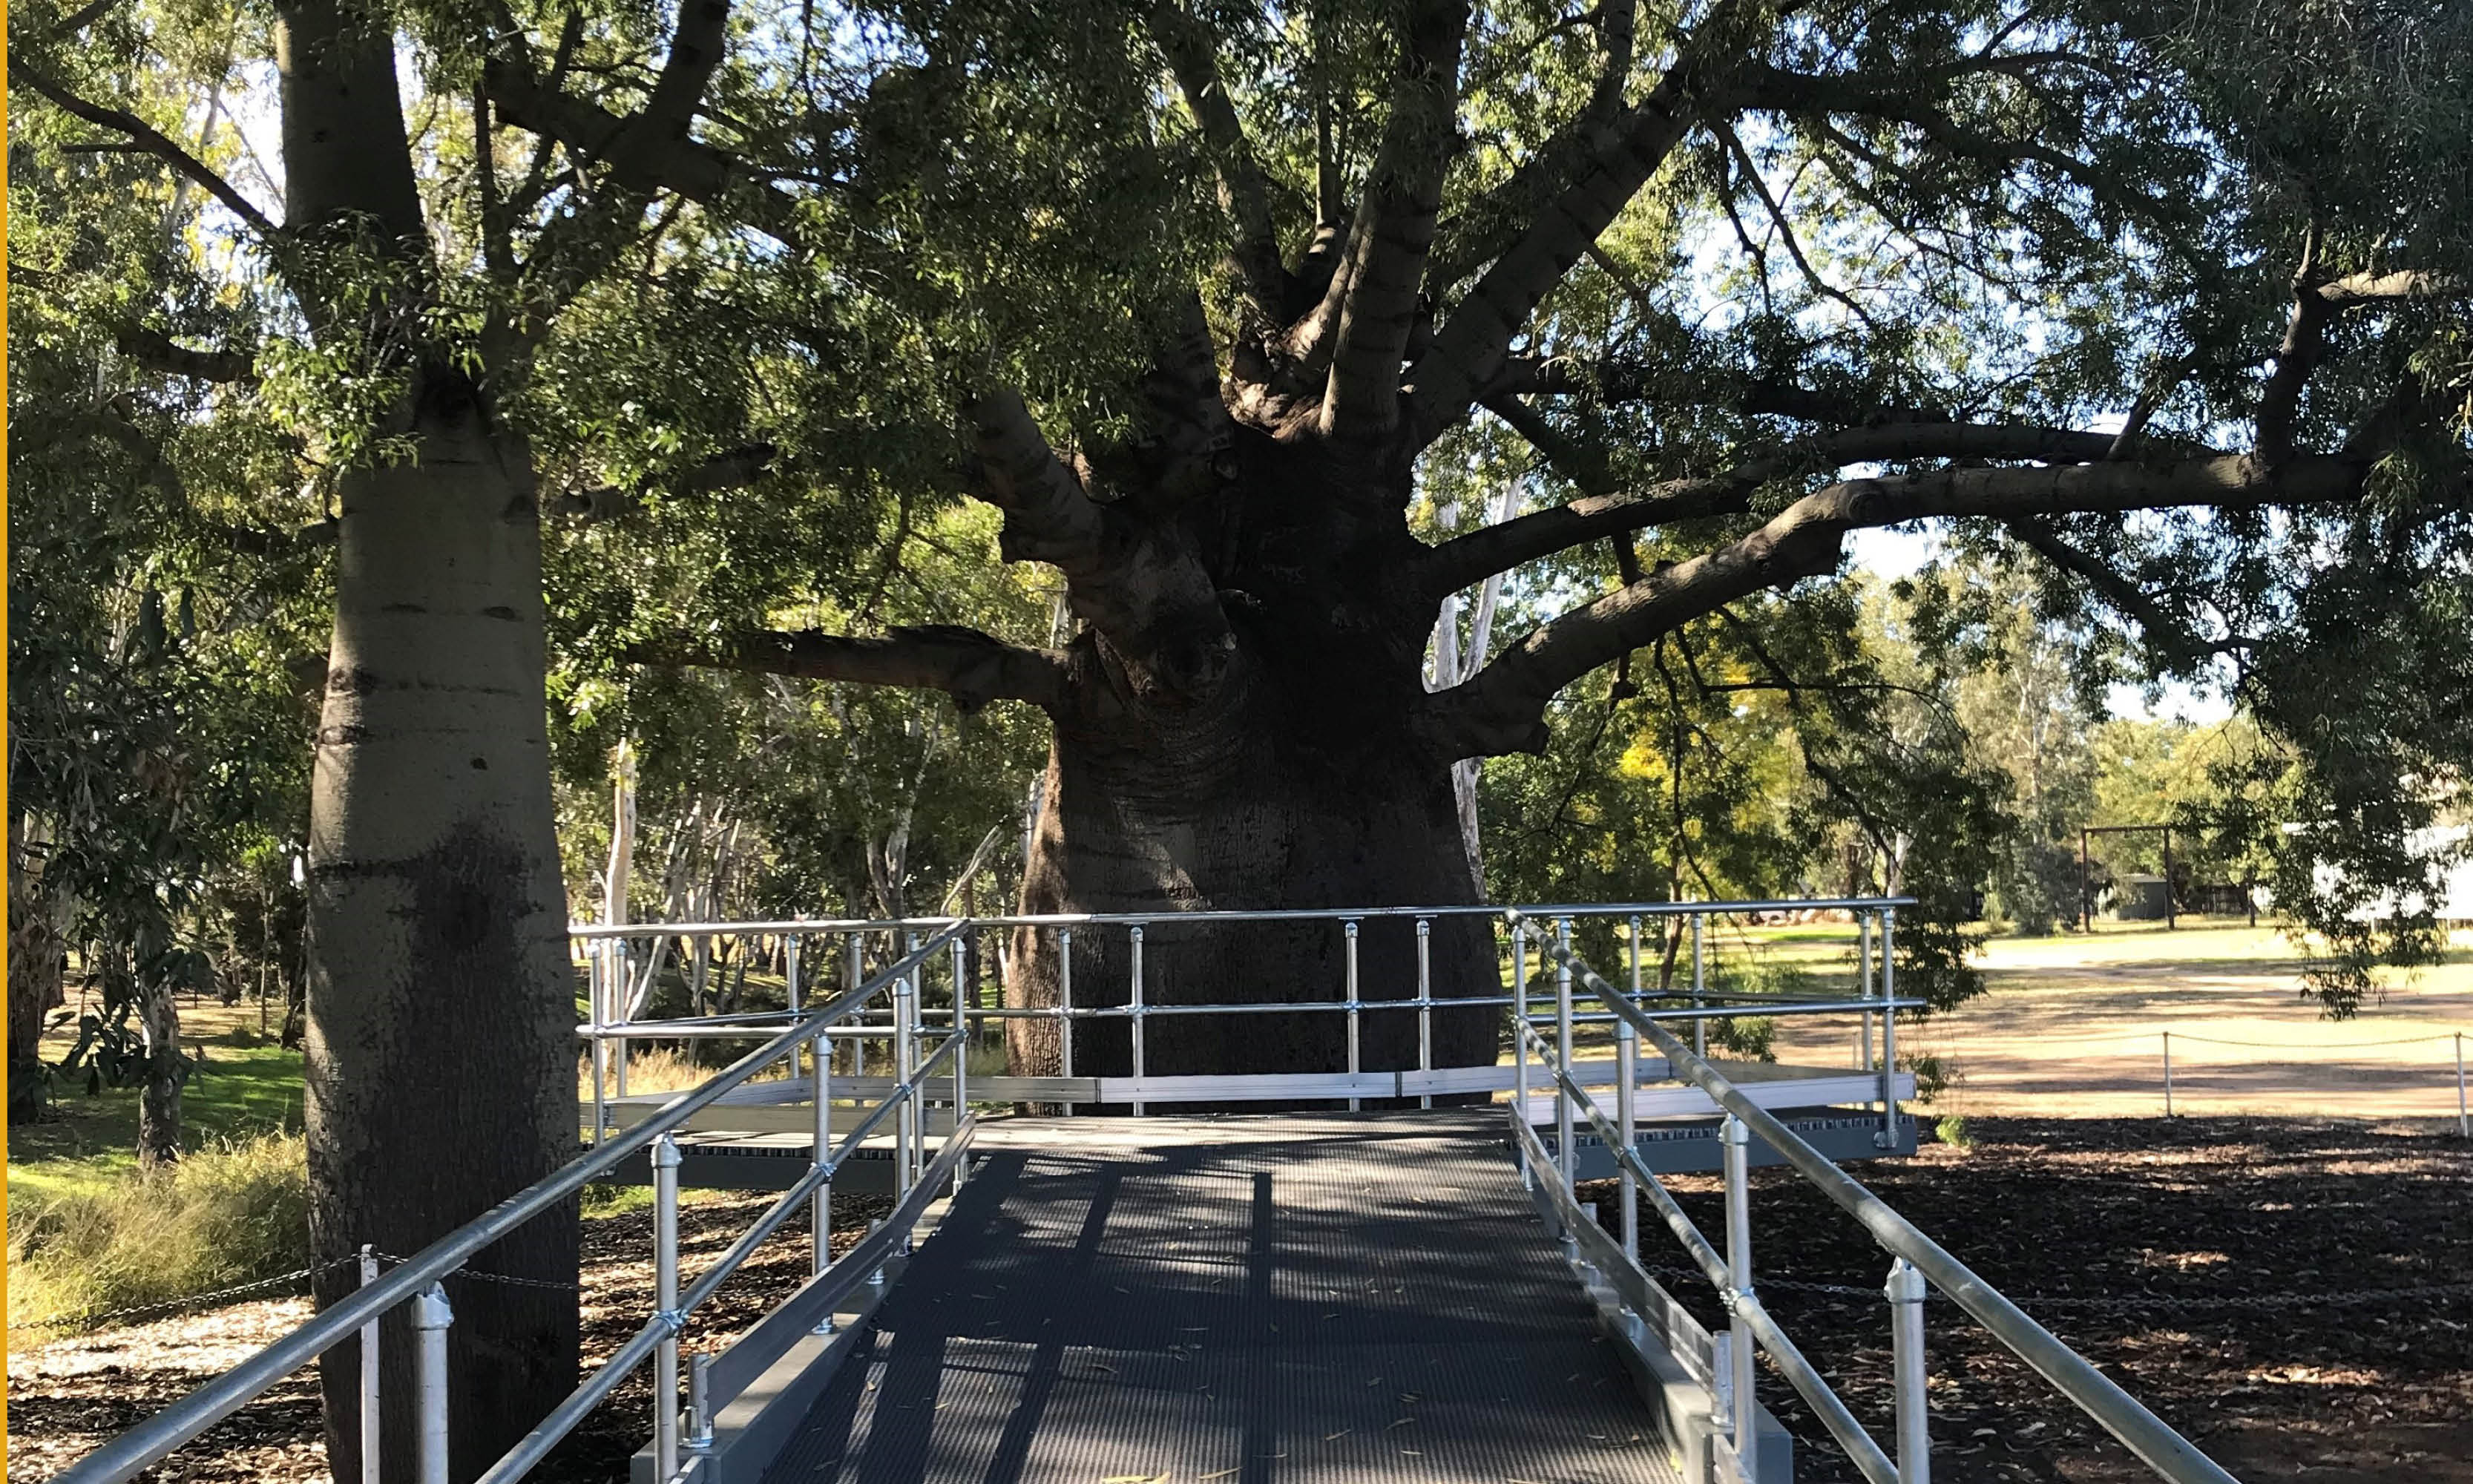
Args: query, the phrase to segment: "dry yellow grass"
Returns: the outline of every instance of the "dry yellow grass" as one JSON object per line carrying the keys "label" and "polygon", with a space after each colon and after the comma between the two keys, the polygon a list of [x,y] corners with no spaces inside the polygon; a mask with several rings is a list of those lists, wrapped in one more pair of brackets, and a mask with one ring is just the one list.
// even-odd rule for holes
{"label": "dry yellow grass", "polygon": [[[1939,1100],[1939,1111],[1963,1114],[2147,1115],[2163,1112],[2163,1033],[2172,1032],[2175,1111],[2183,1113],[2453,1118],[2457,1111],[2454,1035],[2473,1036],[2473,969],[2461,936],[2454,962],[2389,981],[2382,998],[2349,1022],[2328,1021],[2300,993],[2300,967],[2289,943],[2271,928],[2204,925],[2178,930],[2107,931],[2089,937],[1994,940],[1982,958],[1991,992],[1954,1014],[1901,1033],[1900,1052],[1938,1055],[1959,1079]],[[1853,1030],[1833,1020],[1781,1025],[1779,1058],[1808,1065],[1849,1065],[1854,1056]]]}

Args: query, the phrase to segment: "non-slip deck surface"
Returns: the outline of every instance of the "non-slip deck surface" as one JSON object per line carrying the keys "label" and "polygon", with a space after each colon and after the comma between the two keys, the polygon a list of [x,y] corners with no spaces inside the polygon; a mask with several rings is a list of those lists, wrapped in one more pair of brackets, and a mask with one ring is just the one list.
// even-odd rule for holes
{"label": "non-slip deck surface", "polygon": [[870,1347],[841,1372],[767,1477],[769,1484],[1101,1484],[1105,1481],[1470,1481],[1484,1484],[1666,1484],[1674,1479],[1645,1411],[1519,1184],[1494,1114],[1440,1113],[1178,1121],[1140,1134],[1125,1120],[1080,1120],[1090,1135],[1038,1148],[995,1146],[882,1308]]}

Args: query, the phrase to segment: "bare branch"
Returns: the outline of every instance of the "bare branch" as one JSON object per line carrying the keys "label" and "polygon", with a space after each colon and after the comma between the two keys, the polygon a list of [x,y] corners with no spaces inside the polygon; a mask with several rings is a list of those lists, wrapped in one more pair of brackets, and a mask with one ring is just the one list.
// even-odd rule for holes
{"label": "bare branch", "polygon": [[758,632],[732,634],[710,642],[683,642],[637,646],[625,657],[634,663],[672,667],[696,667],[947,691],[967,715],[996,699],[1020,700],[1051,710],[1063,702],[1068,671],[1063,654],[1019,647],[973,630],[948,625],[893,628],[885,638],[853,637],[808,631],[793,633]]}
{"label": "bare branch", "polygon": [[2208,505],[2223,507],[2344,502],[2358,498],[2368,462],[2350,458],[2298,458],[2277,466],[2244,454],[2159,466],[2107,463],[2048,467],[1972,467],[1834,485],[1799,500],[1759,529],[1726,547],[1662,570],[1531,631],[1466,683],[1427,699],[1417,724],[1441,755],[1455,757],[1541,748],[1545,739],[1544,711],[1554,694],[1578,677],[1734,600],[1836,569],[1848,530],[1936,516],[1988,516],[2005,519],[2053,514]]}
{"label": "bare branch", "polygon": [[2118,610],[2137,623],[2152,648],[2183,660],[2227,652],[2241,646],[2205,640],[2134,583],[2089,555],[2065,542],[2046,520],[2021,517],[2003,522],[2014,537],[2053,565],[2083,580]]}
{"label": "bare branch", "polygon": [[1257,315],[1264,327],[1276,326],[1282,319],[1285,276],[1275,231],[1268,186],[1233,102],[1216,68],[1212,34],[1173,0],[1159,0],[1150,12],[1150,28],[1212,152],[1220,183],[1222,203],[1235,228],[1234,259]]}
{"label": "bare branch", "polygon": [[268,246],[281,246],[285,233],[223,177],[174,141],[131,112],[98,105],[79,97],[31,63],[12,56],[8,66],[12,77],[75,117],[120,132],[206,191],[239,218]]}
{"label": "bare branch", "polygon": [[1382,140],[1350,237],[1348,251],[1321,313],[1335,313],[1335,338],[1320,419],[1324,433],[1372,438],[1388,434],[1399,422],[1400,371],[1417,316],[1446,168],[1454,151],[1460,60],[1469,17],[1469,0],[1411,0],[1402,32],[1400,72]]}

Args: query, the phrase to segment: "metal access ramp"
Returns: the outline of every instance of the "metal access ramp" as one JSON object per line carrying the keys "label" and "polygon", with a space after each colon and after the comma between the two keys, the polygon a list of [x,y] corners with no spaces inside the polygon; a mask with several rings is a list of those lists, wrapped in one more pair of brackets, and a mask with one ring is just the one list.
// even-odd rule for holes
{"label": "metal access ramp", "polygon": [[[890,931],[901,951],[825,1000],[774,1013],[636,1023],[623,952],[593,973],[591,1145],[562,1170],[459,1227],[57,1476],[73,1484],[124,1484],[307,1363],[344,1345],[359,1362],[366,1484],[380,1458],[409,1460],[421,1484],[448,1484],[452,1306],[443,1285],[501,1239],[642,1161],[654,1185],[653,1281],[641,1328],[479,1476],[482,1484],[523,1479],[639,1371],[652,1379],[643,1473],[660,1484],[834,1476],[857,1481],[1481,1478],[1787,1484],[1794,1458],[1756,1398],[1765,1360],[1869,1484],[1929,1484],[1933,1456],[1922,1305],[1934,1293],[1987,1329],[2160,1476],[2183,1484],[2232,1484],[2231,1476],[1849,1176],[1807,1131],[1881,1154],[1910,1146],[1896,1048],[1895,899],[1806,903],[1693,903],[1174,914],[1182,928],[1318,918],[1344,935],[1344,980],[1277,1004],[1156,1003],[1135,951],[1123,998],[1015,1009],[974,1004],[967,948],[974,933],[1124,931],[1138,947],[1149,919],[960,919],[936,924],[689,924],[583,930],[578,937],[776,935],[795,970],[802,937]],[[1748,1172],[1765,1148],[1860,1223],[1893,1262],[1884,1296],[1895,1350],[1895,1454],[1874,1439],[1760,1302]],[[1717,987],[1650,988],[1641,969],[1645,922],[1773,911],[1851,913],[1857,995],[1820,1002]],[[1068,1073],[1076,1020],[1129,1020],[1132,1085],[1094,1089],[1136,1117],[1018,1118],[997,1111],[969,1054],[989,1021],[1025,1015],[1056,1021]],[[1141,1026],[1149,1017],[1265,1012],[1338,1017],[1349,1051],[1340,1071],[1163,1079],[1144,1066]],[[683,1273],[678,1211],[686,1143],[752,1135],[780,1139],[799,1176],[701,1273]],[[1736,1081],[1707,1058],[1699,1029],[1710,1017],[1841,1014],[1858,1020],[1858,1107],[1820,1108],[1816,1077]],[[1425,974],[1364,985],[1354,951],[1359,920],[1438,921],[1457,913],[1493,917],[1510,969],[1507,996],[1437,1000]],[[777,1232],[804,1217],[812,1250],[810,1281],[716,1352],[699,1354],[719,1291]],[[1727,1211],[1717,1239],[1702,1233],[1660,1180],[1700,1157],[1658,1148],[1661,1098],[1717,1113]],[[625,1041],[670,1038],[760,1042],[709,1079],[629,1118]],[[1490,1090],[1503,1068],[1435,1066],[1428,1019],[1484,1006],[1508,1012],[1510,1098],[1491,1111],[1447,1104]],[[1644,1205],[1713,1286],[1729,1316],[1721,1333],[1703,1328],[1640,1263]],[[886,1162],[895,1209],[857,1247],[833,1255],[827,1240],[835,1182]],[[1144,1104],[1240,1101],[1345,1101],[1350,1113],[1142,1119]],[[1609,984],[1572,947],[1575,921],[1624,917],[1629,985]],[[1414,1017],[1415,1068],[1361,1065],[1357,1026],[1377,1016]],[[1577,1199],[1592,1144],[1620,1185],[1612,1233]],[[380,1316],[409,1308],[410,1374],[377,1364]],[[409,1380],[416,1427],[379,1436],[379,1388]],[[1447,1107],[1357,1113],[1360,1101],[1412,1099]],[[1581,1055],[1601,1031],[1613,1037],[1610,1065]],[[1081,1089],[1041,1086],[1031,1097],[1074,1103]],[[924,993],[937,963],[947,964],[941,1004]]]}
{"label": "metal access ramp", "polygon": [[1475,1111],[1223,1118],[993,1119],[977,1131],[978,1166],[874,1316],[831,1369],[792,1379],[773,1404],[795,1415],[768,1467],[735,1459],[737,1436],[715,1436],[708,1481],[1008,1480],[1082,1484],[1100,1478],[1345,1481],[1394,1478],[1496,1484],[1511,1479],[1661,1484],[1681,1479],[1616,1347],[1605,1343],[1589,1300],[1525,1193],[1497,1113]]}

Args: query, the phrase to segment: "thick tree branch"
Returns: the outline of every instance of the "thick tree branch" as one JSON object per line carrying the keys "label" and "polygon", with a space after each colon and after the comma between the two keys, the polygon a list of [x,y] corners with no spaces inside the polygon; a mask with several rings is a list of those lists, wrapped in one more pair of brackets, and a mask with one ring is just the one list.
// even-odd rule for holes
{"label": "thick tree branch", "polygon": [[2293,276],[2293,299],[2284,335],[2275,353],[2273,368],[2262,389],[2255,418],[2255,443],[2262,456],[2272,462],[2290,457],[2293,450],[2293,436],[2302,391],[2322,348],[2324,326],[2336,312],[2317,292],[2314,282],[2323,243],[2322,227],[2314,221],[2306,235],[2301,262]]}
{"label": "thick tree branch", "polygon": [[1261,325],[1267,328],[1280,324],[1286,279],[1274,227],[1269,188],[1216,65],[1212,34],[1173,0],[1159,0],[1150,12],[1150,28],[1210,148],[1220,185],[1222,203],[1236,230],[1232,255]]}
{"label": "thick tree branch", "polygon": [[2385,303],[2473,297],[2473,280],[2421,271],[2400,271],[2382,275],[2355,274],[2317,286],[2317,298],[2333,309],[2345,309]]}
{"label": "thick tree branch", "polygon": [[968,410],[984,476],[981,497],[1005,512],[1002,539],[1003,553],[1008,561],[1044,561],[1072,571],[1090,566],[1102,552],[1106,514],[1055,454],[1018,394],[1001,388],[981,395]]}
{"label": "thick tree branch", "polygon": [[1336,332],[1319,421],[1325,434],[1375,439],[1388,434],[1398,423],[1401,370],[1418,314],[1429,251],[1431,247],[1445,172],[1455,147],[1460,59],[1469,17],[1469,0],[1410,0],[1401,38],[1400,71],[1384,132],[1346,251],[1322,312],[1335,311]]}
{"label": "thick tree branch", "polygon": [[77,96],[34,64],[12,56],[9,64],[10,76],[65,111],[88,123],[123,133],[135,145],[162,159],[179,173],[200,186],[236,215],[266,244],[278,247],[285,237],[281,229],[224,178],[173,140],[131,112],[95,104]]}
{"label": "thick tree branch", "polygon": [[1068,671],[1063,654],[1015,646],[979,632],[955,626],[931,625],[893,629],[882,638],[852,637],[811,631],[743,633],[703,644],[693,641],[637,646],[626,654],[630,662],[673,667],[713,668],[873,684],[943,690],[950,694],[967,715],[996,699],[1019,700],[1052,710],[1063,702]]}
{"label": "thick tree branch", "polygon": [[147,369],[220,384],[254,382],[254,357],[247,352],[198,350],[178,345],[163,333],[139,325],[121,327],[115,334],[115,347],[134,363]]}
{"label": "thick tree branch", "polygon": [[1438,595],[1457,590],[1493,574],[1603,537],[1657,525],[1744,511],[1759,486],[1790,473],[1922,459],[1995,459],[2078,463],[2106,458],[2113,442],[2112,435],[2018,424],[1920,420],[1876,424],[1819,434],[1715,476],[1663,482],[1640,490],[1593,494],[1461,536],[1429,549],[1420,577],[1423,586]]}
{"label": "thick tree branch", "polygon": [[723,0],[684,0],[669,57],[643,108],[624,118],[542,82],[520,46],[501,46],[486,66],[485,83],[506,122],[560,142],[579,163],[600,166],[615,185],[638,194],[671,191],[790,247],[796,245],[799,203],[735,156],[691,136],[690,127],[697,104],[722,58],[729,8]]}
{"label": "thick tree branch", "polygon": [[1690,127],[1692,75],[1680,65],[1628,113],[1590,156],[1570,184],[1551,200],[1453,310],[1432,347],[1409,374],[1414,387],[1412,432],[1427,438],[1457,420],[1501,371],[1512,344],[1544,300],[1661,166]]}
{"label": "thick tree branch", "polygon": [[627,487],[602,486],[560,494],[547,503],[548,515],[576,517],[588,521],[602,521],[625,515],[638,507],[645,493],[657,488],[678,495],[707,493],[751,485],[772,470],[778,451],[772,443],[756,443],[729,450],[689,468]]}
{"label": "thick tree branch", "polygon": [[1440,754],[1453,758],[1543,747],[1545,709],[1554,694],[1581,676],[1731,601],[1836,569],[1844,535],[1853,529],[1936,516],[1988,516],[2004,520],[2044,515],[2207,505],[2223,507],[2340,502],[2357,499],[2368,464],[2350,458],[2299,458],[2275,466],[2246,454],[2159,466],[2112,463],[2046,467],[1962,467],[1923,474],[1836,484],[1799,500],[1759,529],[1726,547],[1664,569],[1533,630],[1463,685],[1427,699],[1417,724]]}

